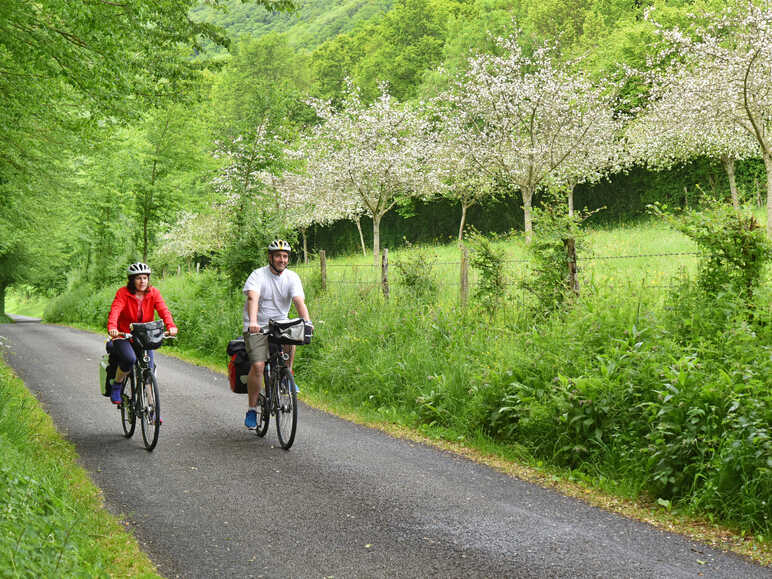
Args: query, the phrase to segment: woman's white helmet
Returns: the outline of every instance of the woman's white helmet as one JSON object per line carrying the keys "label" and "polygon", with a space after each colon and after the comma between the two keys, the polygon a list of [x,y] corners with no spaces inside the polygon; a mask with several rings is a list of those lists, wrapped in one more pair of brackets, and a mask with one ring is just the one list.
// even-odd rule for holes
{"label": "woman's white helmet", "polygon": [[268,246],[268,252],[271,253],[275,251],[283,251],[291,253],[291,247],[288,242],[282,239],[274,239]]}
{"label": "woman's white helmet", "polygon": [[128,267],[127,272],[128,276],[132,276],[144,274],[149,275],[151,274],[151,269],[147,264],[140,262],[130,264]]}

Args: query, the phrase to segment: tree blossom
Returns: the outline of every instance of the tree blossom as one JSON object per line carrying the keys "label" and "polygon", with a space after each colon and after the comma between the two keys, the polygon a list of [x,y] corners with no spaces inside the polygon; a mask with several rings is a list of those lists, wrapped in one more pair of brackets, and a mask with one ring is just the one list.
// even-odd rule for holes
{"label": "tree blossom", "polygon": [[[672,53],[678,56],[670,72],[679,81],[679,97],[693,104],[696,122],[711,115],[716,121],[710,125],[718,128],[718,136],[730,135],[737,140],[738,127],[755,141],[764,163],[767,176],[767,235],[772,238],[772,9],[767,2],[758,5],[746,0],[730,6],[710,20],[708,24],[695,26],[693,33],[687,33],[678,28],[658,28],[672,48]],[[744,154],[744,147],[736,147]]]}
{"label": "tree blossom", "polygon": [[391,98],[384,84],[380,97],[368,106],[362,102],[358,90],[350,84],[340,110],[335,110],[329,102],[315,100],[309,101],[323,122],[315,128],[310,138],[310,145],[319,151],[314,170],[324,193],[336,199],[355,199],[365,214],[371,217],[373,222],[373,253],[376,264],[380,253],[380,223],[382,218],[397,202],[398,198],[418,195],[422,190],[426,172],[425,168],[430,152],[426,150],[424,137],[428,132],[428,123],[412,110]]}
{"label": "tree blossom", "polygon": [[466,150],[475,154],[475,163],[510,187],[519,190],[522,195],[526,237],[530,241],[532,226],[531,206],[534,193],[544,187],[595,179],[604,168],[613,164],[619,121],[613,116],[610,97],[580,72],[572,72],[569,66],[556,61],[556,46],[545,44],[529,56],[524,53],[515,34],[507,38],[498,40],[501,55],[483,54],[471,59],[466,73],[443,98],[451,105],[445,121],[449,130],[465,143]]}
{"label": "tree blossom", "polygon": [[283,142],[277,136],[269,132],[266,121],[259,125],[248,135],[240,135],[231,141],[217,144],[215,156],[224,160],[222,168],[212,183],[215,190],[223,195],[224,206],[231,208],[237,228],[243,226],[242,220],[246,214],[245,207],[263,193],[265,177],[260,173],[281,171]]}
{"label": "tree blossom", "polygon": [[458,232],[458,243],[462,242],[468,209],[487,198],[494,196],[496,189],[496,177],[479,165],[479,161],[483,156],[480,152],[475,150],[477,143],[459,137],[453,132],[439,127],[438,138],[434,144],[435,153],[427,176],[426,185],[432,193],[438,192],[442,196],[460,204],[461,214]]}
{"label": "tree blossom", "polygon": [[649,75],[651,82],[648,104],[643,110],[637,111],[637,119],[627,127],[628,144],[632,157],[652,169],[658,170],[688,161],[697,156],[705,156],[720,159],[728,177],[733,206],[740,207],[735,176],[735,161],[759,155],[759,148],[755,137],[735,121],[725,101],[714,98],[716,88],[727,83],[725,76],[728,71],[721,67],[709,67],[686,65],[679,59],[662,71],[653,66]]}

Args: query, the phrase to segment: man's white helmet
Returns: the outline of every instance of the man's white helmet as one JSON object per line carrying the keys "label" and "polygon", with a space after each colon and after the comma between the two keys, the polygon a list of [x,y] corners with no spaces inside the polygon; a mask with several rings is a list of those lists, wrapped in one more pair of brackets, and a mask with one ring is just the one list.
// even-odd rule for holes
{"label": "man's white helmet", "polygon": [[276,251],[283,251],[291,253],[291,247],[288,242],[282,239],[275,239],[269,244],[267,249],[269,253]]}

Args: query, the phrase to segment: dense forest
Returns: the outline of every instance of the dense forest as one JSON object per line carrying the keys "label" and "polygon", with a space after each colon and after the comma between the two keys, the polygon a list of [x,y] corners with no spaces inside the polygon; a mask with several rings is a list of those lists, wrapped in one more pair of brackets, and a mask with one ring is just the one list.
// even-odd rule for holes
{"label": "dense forest", "polygon": [[[652,92],[651,73],[667,69],[669,40],[662,29],[694,30],[726,7],[723,1],[555,0],[448,0],[241,2],[236,0],[193,3],[179,0],[125,7],[56,1],[40,6],[25,0],[14,0],[0,8],[0,55],[2,107],[0,173],[0,297],[13,285],[51,294],[79,281],[96,284],[119,278],[126,262],[143,258],[164,267],[196,262],[242,272],[244,255],[257,250],[270,236],[304,237],[311,250],[351,251],[379,240],[381,245],[451,239],[458,234],[461,207],[465,222],[486,233],[529,228],[530,205],[570,183],[571,202],[578,207],[603,208],[592,219],[616,222],[640,218],[653,200],[688,206],[700,197],[728,195],[728,174],[723,152],[696,146],[674,153],[641,153],[636,160],[610,162],[604,167],[523,186],[513,176],[491,175],[485,183],[463,184],[484,196],[465,200],[459,197],[461,167],[453,165],[457,176],[442,176],[413,164],[415,175],[432,174],[437,186],[402,181],[384,208],[343,210],[348,201],[334,198],[332,180],[323,181],[322,158],[311,164],[312,152],[322,150],[324,106],[361,116],[386,97],[389,107],[422,110],[438,127],[440,111],[432,107],[471,79],[469,69],[507,54],[503,38],[515,42],[526,71],[549,63],[560,74],[580,75],[587,87],[604,86],[603,106],[625,123],[642,116]],[[732,186],[742,202],[761,203],[767,182],[759,146],[753,145],[732,153]],[[305,190],[304,211],[288,209],[302,202],[291,195]],[[114,35],[99,37],[98,29],[116,30]],[[336,208],[322,208],[321,197]]]}

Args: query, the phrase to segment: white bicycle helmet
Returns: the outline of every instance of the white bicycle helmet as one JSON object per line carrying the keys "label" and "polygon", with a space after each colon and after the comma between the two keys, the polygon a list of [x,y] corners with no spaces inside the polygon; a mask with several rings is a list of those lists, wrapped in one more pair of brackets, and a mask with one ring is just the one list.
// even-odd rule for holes
{"label": "white bicycle helmet", "polygon": [[275,239],[269,244],[267,249],[269,253],[276,251],[283,251],[291,253],[291,247],[288,242],[282,239]]}
{"label": "white bicycle helmet", "polygon": [[129,265],[127,270],[128,276],[133,276],[142,274],[151,275],[151,270],[147,264],[140,262]]}

